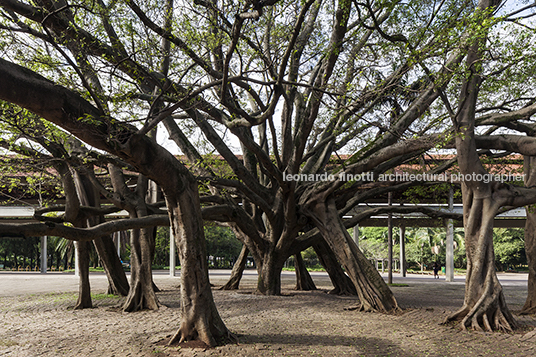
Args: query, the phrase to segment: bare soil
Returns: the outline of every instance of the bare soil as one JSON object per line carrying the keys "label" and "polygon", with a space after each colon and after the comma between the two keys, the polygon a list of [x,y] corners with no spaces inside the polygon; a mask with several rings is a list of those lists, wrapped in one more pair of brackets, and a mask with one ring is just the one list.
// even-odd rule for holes
{"label": "bare soil", "polygon": [[[389,315],[351,311],[359,302],[353,297],[340,297],[327,294],[330,286],[322,286],[321,290],[306,292],[292,290],[293,284],[284,284],[283,296],[268,297],[253,294],[253,284],[247,284],[239,291],[213,291],[219,311],[230,330],[238,336],[239,343],[209,349],[197,344],[167,347],[167,342],[178,327],[180,317],[179,292],[176,284],[158,285],[164,290],[157,295],[163,307],[159,310],[124,314],[120,308],[123,298],[95,294],[93,301],[95,308],[84,310],[72,310],[77,298],[77,293],[58,293],[30,294],[0,297],[0,356],[86,356],[90,357],[115,356],[360,356],[536,356],[536,316],[516,317],[523,327],[514,334],[466,332],[453,325],[440,325],[446,316],[460,307],[463,300],[463,284],[417,283],[392,287],[399,304],[405,309],[400,313]],[[506,298],[514,312],[520,309],[523,294],[517,287],[505,288]]]}

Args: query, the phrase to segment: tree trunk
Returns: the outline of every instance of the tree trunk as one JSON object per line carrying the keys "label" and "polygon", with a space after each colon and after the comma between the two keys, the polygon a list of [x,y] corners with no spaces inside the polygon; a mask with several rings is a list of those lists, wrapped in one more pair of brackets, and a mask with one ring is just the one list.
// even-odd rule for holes
{"label": "tree trunk", "polygon": [[316,286],[311,276],[307,270],[303,259],[300,253],[294,255],[295,259],[296,284],[296,290],[308,291],[313,290],[317,290]]}
{"label": "tree trunk", "polygon": [[92,304],[90,287],[89,276],[89,250],[90,244],[86,241],[74,242],[77,247],[78,251],[77,262],[79,270],[79,294],[77,302],[74,309],[92,308]]}
{"label": "tree trunk", "polygon": [[246,265],[249,251],[244,243],[239,256],[233,267],[229,281],[225,285],[220,288],[220,290],[234,290],[239,289],[239,285]]}
{"label": "tree trunk", "polygon": [[182,315],[180,327],[169,343],[179,343],[190,340],[199,340],[211,347],[231,340],[236,341],[236,339],[225,326],[215,306],[209,280],[207,263],[206,244],[204,236],[197,183],[192,175],[189,180],[182,180],[182,187],[178,187],[175,192],[163,185],[173,233],[179,253],[181,265],[181,305]]}
{"label": "tree trunk", "polygon": [[149,247],[150,243],[150,237],[148,237],[153,231],[152,227],[145,229],[137,229],[132,231],[131,238],[131,274],[130,289],[128,293],[127,298],[123,306],[123,310],[127,312],[132,312],[146,309],[155,310],[159,308],[158,300],[153,287],[151,261],[152,263],[151,250]]}
{"label": "tree trunk", "polygon": [[281,295],[281,273],[288,254],[283,258],[279,251],[274,248],[276,247],[269,247],[262,258],[262,265],[258,269],[258,275],[257,292],[266,295]]}
{"label": "tree trunk", "polygon": [[493,203],[490,195],[483,195],[484,197],[474,193],[462,183],[462,190],[464,206],[464,217],[465,243],[467,258],[467,267],[464,305],[460,310],[448,317],[446,321],[459,320],[463,329],[470,328],[481,331],[490,331],[497,330],[512,331],[516,326],[516,322],[506,304],[501,285],[496,275],[493,242],[493,220],[497,212],[497,207]]}
{"label": "tree trunk", "polygon": [[[154,253],[154,227],[133,230],[131,236],[131,275],[130,288],[125,302],[122,309],[126,312],[132,312],[146,309],[157,310],[159,306],[157,297],[153,288],[152,273],[152,264]],[[108,164],[111,181],[116,195],[115,199],[116,205],[120,206],[127,210],[130,218],[139,218],[148,216],[148,210],[145,198],[147,191],[148,180],[142,173],[138,176],[136,188],[135,192],[132,192],[127,185],[121,169],[111,164]]]}
{"label": "tree trunk", "polygon": [[318,243],[314,244],[313,247],[318,257],[321,264],[327,272],[334,287],[335,288],[328,293],[337,295],[348,296],[357,295],[356,289],[351,279],[346,275],[332,250],[326,242],[323,240]]}
{"label": "tree trunk", "polygon": [[129,283],[120,260],[116,252],[116,248],[111,237],[109,236],[104,236],[93,241],[98,254],[101,260],[108,279],[109,285],[107,293],[115,295],[127,296],[129,291]]}
{"label": "tree trunk", "polygon": [[536,314],[536,212],[529,212],[529,208],[527,208],[527,216],[525,228],[525,248],[529,271],[528,282],[528,293],[526,301],[521,311],[521,314]]}
{"label": "tree trunk", "polygon": [[[525,241],[525,250],[529,269],[528,282],[528,293],[526,301],[521,311],[521,314],[532,314],[536,313],[536,217],[535,206],[526,207]],[[524,169],[525,177],[525,186],[530,187],[536,186],[536,157],[527,157],[526,155]]]}
{"label": "tree trunk", "polygon": [[399,309],[393,294],[383,279],[377,271],[358,248],[348,233],[337,211],[334,199],[321,197],[316,200],[311,200],[311,217],[322,235],[341,263],[352,281],[357,291],[361,304],[360,311],[367,311],[390,312]]}

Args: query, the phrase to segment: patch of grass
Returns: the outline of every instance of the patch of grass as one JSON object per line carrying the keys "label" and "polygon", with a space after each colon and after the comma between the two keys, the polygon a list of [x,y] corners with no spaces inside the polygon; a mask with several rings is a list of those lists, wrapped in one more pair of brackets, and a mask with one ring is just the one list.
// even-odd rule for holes
{"label": "patch of grass", "polygon": [[[169,270],[170,268],[169,266],[159,265],[152,265],[152,269],[155,270]],[[181,266],[180,265],[175,267],[176,270],[180,270],[181,268]]]}
{"label": "patch of grass", "polygon": [[111,294],[91,294],[92,298],[93,299],[98,300],[103,299],[114,298],[118,297],[118,296]]}
{"label": "patch of grass", "polygon": [[50,296],[52,298],[52,302],[63,302],[67,300],[73,300],[74,298],[75,302],[79,294],[75,293],[59,293],[61,294],[53,293],[44,294],[46,297],[47,295]]}
{"label": "patch of grass", "polygon": [[[100,267],[94,268],[90,267],[89,270],[89,272],[104,272],[104,268]],[[62,272],[66,273],[70,273],[75,272],[75,269],[67,269]]]}
{"label": "patch of grass", "polygon": [[409,287],[409,285],[408,284],[400,283],[392,283],[387,285],[390,285],[388,286],[403,287]]}
{"label": "patch of grass", "polygon": [[9,339],[0,339],[0,346],[4,347],[8,347],[17,346],[18,344],[17,342]]}
{"label": "patch of grass", "polygon": [[[308,267],[307,266],[307,270],[310,272],[325,271],[325,269],[320,265],[314,265],[316,266]],[[295,267],[288,267],[281,269],[284,271],[295,271]]]}

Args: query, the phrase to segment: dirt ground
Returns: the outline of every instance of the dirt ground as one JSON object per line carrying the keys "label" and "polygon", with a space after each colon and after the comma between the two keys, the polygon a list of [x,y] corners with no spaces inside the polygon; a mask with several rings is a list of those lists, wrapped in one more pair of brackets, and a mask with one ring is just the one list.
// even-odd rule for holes
{"label": "dirt ground", "polygon": [[[5,286],[4,294],[0,294],[0,356],[86,356],[90,357],[115,356],[346,356],[536,356],[536,316],[517,317],[523,328],[513,334],[465,332],[454,326],[440,324],[446,316],[460,306],[463,300],[463,282],[451,283],[429,279],[406,279],[408,286],[393,286],[393,291],[404,311],[396,315],[388,315],[350,311],[359,302],[354,298],[332,296],[326,293],[331,285],[321,274],[313,275],[320,290],[308,292],[295,291],[291,279],[284,280],[284,296],[269,297],[252,294],[254,287],[253,277],[247,278],[239,291],[213,291],[222,318],[230,330],[239,336],[239,343],[210,349],[167,347],[166,342],[177,329],[180,318],[178,279],[154,279],[163,290],[158,295],[163,308],[155,312],[123,313],[119,307],[124,298],[94,294],[94,309],[72,310],[77,296],[76,292],[57,292],[35,293],[12,294],[8,288],[19,276],[4,276],[0,275],[0,293]],[[505,286],[505,296],[513,311],[520,310],[527,288],[516,282]],[[95,293],[104,292],[103,278],[99,283],[92,284]],[[216,285],[225,283],[225,276],[210,277]]]}

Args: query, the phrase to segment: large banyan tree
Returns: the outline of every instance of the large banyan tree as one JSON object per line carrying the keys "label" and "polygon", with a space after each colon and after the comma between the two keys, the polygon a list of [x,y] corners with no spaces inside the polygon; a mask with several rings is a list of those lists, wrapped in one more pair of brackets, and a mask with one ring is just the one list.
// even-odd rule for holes
{"label": "large banyan tree", "polygon": [[[208,279],[201,217],[230,224],[256,261],[259,274],[258,291],[265,294],[280,294],[280,273],[286,259],[313,245],[338,288],[357,291],[363,310],[393,311],[398,305],[387,285],[347,234],[347,228],[379,210],[355,211],[358,204],[383,194],[418,184],[414,182],[373,182],[357,175],[370,172],[373,179],[430,149],[450,142],[449,112],[457,113],[449,101],[462,81],[466,91],[471,84],[462,80],[469,53],[474,53],[476,13],[492,14],[493,3],[465,1],[321,1],[201,1],[175,3],[171,0],[140,3],[130,0],[124,2],[48,0],[26,1],[0,0],[3,58],[0,62],[0,99],[26,108],[94,147],[116,156],[162,187],[182,266],[181,303],[183,311],[181,326],[173,340],[199,339],[210,345],[231,337],[215,309]],[[187,167],[149,135],[161,122],[189,162]],[[217,152],[232,171],[223,175],[202,157],[206,152]],[[206,188],[200,199],[197,185],[201,180]],[[469,105],[476,105],[461,98],[459,108]],[[352,283],[351,290],[341,265]],[[489,254],[477,259],[491,259]]]}

